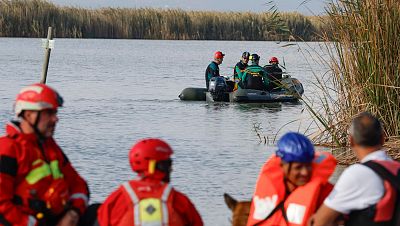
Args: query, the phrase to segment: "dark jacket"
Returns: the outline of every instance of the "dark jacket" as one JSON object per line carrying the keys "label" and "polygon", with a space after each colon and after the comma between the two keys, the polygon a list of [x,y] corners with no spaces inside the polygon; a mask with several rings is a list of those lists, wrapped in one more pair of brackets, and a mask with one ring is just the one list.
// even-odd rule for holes
{"label": "dark jacket", "polygon": [[244,72],[243,73],[242,79],[240,87],[244,89],[248,89],[265,90],[267,89],[270,82],[270,81],[264,68],[256,64],[255,64],[248,66]]}
{"label": "dark jacket", "polygon": [[282,74],[282,69],[276,64],[274,65],[265,65],[264,68],[266,71],[271,82],[269,86],[270,91],[271,90],[277,88],[281,86]]}
{"label": "dark jacket", "polygon": [[217,63],[213,61],[208,65],[208,66],[205,72],[206,87],[208,91],[209,86],[209,82],[212,77],[216,77],[220,76],[219,71],[219,67]]}
{"label": "dark jacket", "polygon": [[244,71],[248,66],[248,64],[244,63],[241,61],[239,62],[235,65],[234,72],[234,80],[236,79],[240,79],[241,81],[242,77]]}

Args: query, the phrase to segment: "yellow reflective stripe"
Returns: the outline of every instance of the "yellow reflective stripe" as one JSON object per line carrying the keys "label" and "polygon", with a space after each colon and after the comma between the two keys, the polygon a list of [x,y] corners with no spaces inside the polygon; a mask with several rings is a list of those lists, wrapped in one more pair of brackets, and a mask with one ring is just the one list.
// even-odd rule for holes
{"label": "yellow reflective stripe", "polygon": [[38,159],[39,160],[34,161],[32,165],[34,166],[38,164],[42,163],[43,165],[30,171],[26,177],[25,179],[27,180],[28,184],[32,184],[31,185],[36,183],[40,180],[50,175],[52,175],[54,179],[58,179],[63,178],[63,175],[59,167],[58,160],[55,160],[50,162],[50,166],[42,160]]}
{"label": "yellow reflective stripe", "polygon": [[63,178],[63,174],[62,174],[60,169],[59,167],[58,160],[53,160],[55,161],[51,161],[50,164],[51,171],[54,179],[58,179]]}
{"label": "yellow reflective stripe", "polygon": [[43,165],[30,171],[28,175],[27,174],[26,179],[28,183],[29,184],[34,184],[43,178],[48,176],[51,175],[51,171],[49,165],[45,163],[43,163]]}
{"label": "yellow reflective stripe", "polygon": [[140,201],[139,204],[140,218],[142,225],[146,225],[146,223],[159,223],[160,226],[162,222],[162,218],[163,214],[162,213],[161,200],[156,198],[147,198]]}
{"label": "yellow reflective stripe", "polygon": [[41,159],[39,159],[35,161],[31,164],[34,166],[43,162]]}
{"label": "yellow reflective stripe", "polygon": [[156,160],[150,160],[149,163],[149,170],[148,170],[150,174],[153,174],[155,172],[156,164]]}

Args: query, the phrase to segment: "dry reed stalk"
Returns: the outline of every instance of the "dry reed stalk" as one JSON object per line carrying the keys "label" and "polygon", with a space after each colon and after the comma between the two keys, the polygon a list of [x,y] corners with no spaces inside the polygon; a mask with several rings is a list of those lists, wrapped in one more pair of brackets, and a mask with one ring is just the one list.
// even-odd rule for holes
{"label": "dry reed stalk", "polygon": [[[335,42],[326,44],[327,49],[330,55],[331,76],[330,85],[320,83],[321,90],[333,90],[335,92],[325,91],[321,100],[322,112],[315,111],[309,103],[310,111],[317,121],[323,128],[316,137],[316,142],[329,143],[334,143],[338,146],[348,146],[347,139],[347,128],[353,117],[363,111],[369,111],[378,116],[384,125],[385,135],[389,138],[386,147],[393,158],[399,159],[400,147],[400,47],[400,22],[400,2],[396,0],[339,0],[331,2],[327,12],[331,22],[328,29],[333,32],[328,36]],[[343,149],[335,152],[342,163],[353,163],[356,159],[351,152]]]}
{"label": "dry reed stalk", "polygon": [[289,40],[291,33],[303,40],[318,40],[322,32],[316,28],[321,26],[314,25],[308,17],[293,13],[283,13],[282,16],[274,9],[264,13],[234,12],[185,11],[178,9],[169,9],[165,10],[145,8],[133,9],[112,8],[92,9],[86,9],[74,7],[60,7],[43,0],[0,0],[0,36],[19,37],[43,37],[48,26],[55,27],[55,36],[59,38],[115,38],[138,39],[179,39],[184,40],[188,39],[207,40]]}

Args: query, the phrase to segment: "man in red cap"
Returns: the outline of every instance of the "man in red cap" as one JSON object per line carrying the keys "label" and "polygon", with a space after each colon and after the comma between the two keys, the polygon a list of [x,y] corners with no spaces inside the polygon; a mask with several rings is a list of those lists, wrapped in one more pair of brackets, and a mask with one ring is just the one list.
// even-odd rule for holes
{"label": "man in red cap", "polygon": [[219,65],[222,64],[224,56],[226,55],[221,52],[222,51],[218,51],[214,53],[214,59],[208,66],[205,72],[206,87],[208,91],[209,86],[209,82],[212,77],[216,77],[220,76],[219,71]]}
{"label": "man in red cap", "polygon": [[57,109],[63,105],[63,100],[55,90],[44,84],[34,84],[21,90],[16,99],[15,106],[15,114],[21,119],[17,122],[10,122],[6,127],[6,135],[0,138],[0,225],[8,226],[12,225],[43,226],[47,225],[68,226],[76,226],[88,203],[89,195],[87,184],[78,174],[53,138],[55,127],[58,121]]}
{"label": "man in red cap", "polygon": [[129,156],[130,163],[132,170],[138,174],[139,179],[126,182],[110,195],[102,205],[98,211],[98,224],[101,226],[131,226],[138,225],[145,226],[149,225],[178,226],[204,226],[201,218],[194,206],[185,195],[177,191],[169,184],[172,167],[172,161],[170,157],[174,152],[167,143],[159,139],[142,139],[134,145],[130,151]]}

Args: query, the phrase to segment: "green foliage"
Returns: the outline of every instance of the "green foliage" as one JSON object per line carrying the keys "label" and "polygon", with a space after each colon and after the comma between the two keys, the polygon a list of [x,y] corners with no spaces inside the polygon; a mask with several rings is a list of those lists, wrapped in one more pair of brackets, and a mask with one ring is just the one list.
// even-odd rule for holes
{"label": "green foliage", "polygon": [[321,32],[315,24],[307,17],[298,14],[290,13],[278,14],[277,10],[273,7],[265,13],[235,12],[185,11],[178,9],[169,9],[165,10],[145,8],[134,9],[118,8],[87,9],[72,7],[60,7],[43,0],[0,0],[0,36],[17,37],[46,37],[47,26],[53,26],[57,38],[108,38],[141,39],[218,40],[287,40],[295,38],[299,40],[319,40]]}
{"label": "green foliage", "polygon": [[[328,30],[332,31],[328,37],[335,42],[327,44],[327,48],[330,52],[332,73],[330,81],[331,87],[325,83],[320,83],[320,88],[325,91],[325,96],[321,98],[324,107],[322,112],[312,112],[320,123],[324,126],[326,134],[339,145],[347,145],[347,129],[352,118],[357,114],[363,111],[370,111],[379,117],[384,125],[386,135],[391,143],[399,138],[400,134],[400,38],[400,2],[396,0],[338,0],[330,3],[327,13],[330,21]],[[393,157],[400,158],[398,150]]]}

